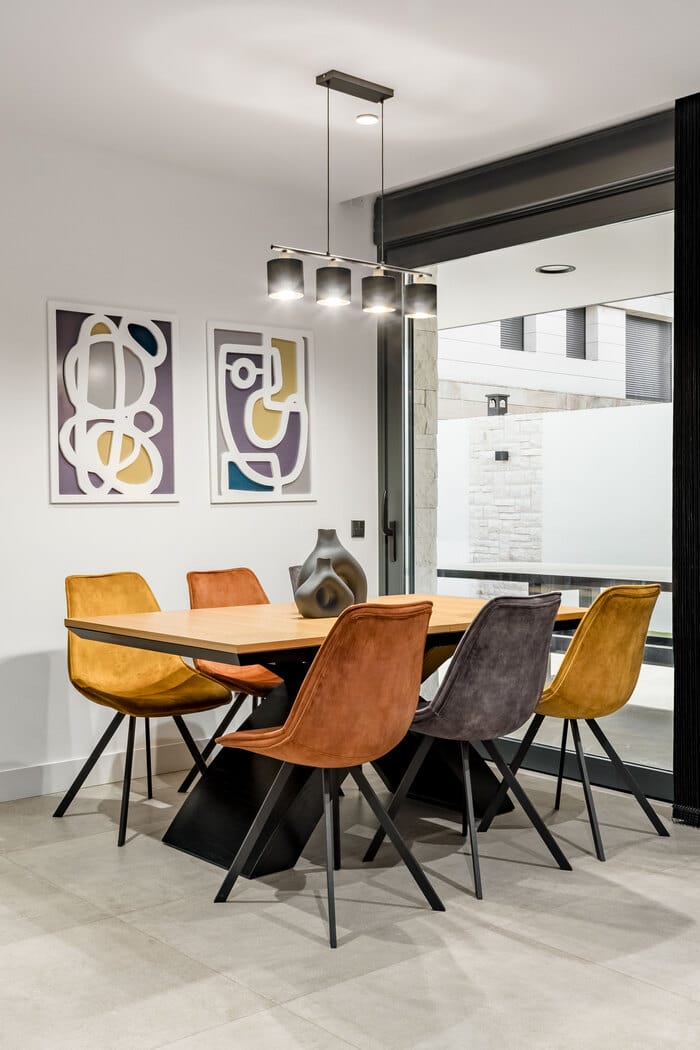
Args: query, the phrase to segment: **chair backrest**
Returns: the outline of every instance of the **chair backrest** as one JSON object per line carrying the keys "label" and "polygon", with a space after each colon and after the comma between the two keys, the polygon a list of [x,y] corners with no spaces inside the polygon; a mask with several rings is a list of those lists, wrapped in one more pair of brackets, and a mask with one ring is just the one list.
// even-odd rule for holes
{"label": "chair backrest", "polygon": [[[118,695],[131,689],[139,689],[176,673],[181,677],[186,665],[178,656],[82,639],[70,631],[68,637],[68,672],[72,683],[83,692],[101,692]],[[65,582],[68,616],[75,618],[159,611],[160,607],[146,581],[137,573],[122,572],[113,574],[69,576]]]}
{"label": "chair backrest", "polygon": [[285,742],[293,746],[298,764],[333,767],[348,767],[372,761],[391,750],[407,733],[418,702],[423,654],[432,604],[424,601],[394,606],[366,603],[349,607],[339,616],[311,665],[284,727]]}
{"label": "chair backrest", "polygon": [[660,591],[659,584],[615,586],[605,590],[597,597],[579,624],[557,674],[545,693],[545,701],[555,703],[558,709],[571,708],[571,718],[598,718],[618,710],[628,701],[637,683],[643,660],[645,643],[652,613]]}
{"label": "chair backrest", "polygon": [[427,710],[421,712],[416,721],[416,728],[426,734],[448,739],[471,740],[487,740],[513,731],[523,725],[532,714],[540,697],[546,676],[553,629],[561,595],[557,592],[530,597],[496,597],[485,605],[461,640],[441,687]]}
{"label": "chair backrest", "polygon": [[191,608],[215,608],[244,605],[269,604],[269,599],[255,573],[249,568],[242,567],[229,569],[197,572],[188,572],[187,577]]}

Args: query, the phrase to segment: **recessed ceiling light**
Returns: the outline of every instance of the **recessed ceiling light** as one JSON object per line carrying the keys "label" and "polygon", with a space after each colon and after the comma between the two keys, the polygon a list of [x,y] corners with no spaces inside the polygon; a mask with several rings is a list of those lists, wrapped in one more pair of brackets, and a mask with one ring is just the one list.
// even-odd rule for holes
{"label": "recessed ceiling light", "polygon": [[560,263],[558,264],[547,264],[536,267],[536,272],[549,275],[573,273],[577,268],[573,265]]}
{"label": "recessed ceiling light", "polygon": [[362,113],[357,115],[355,119],[357,124],[364,125],[373,125],[377,123],[379,119],[378,116],[372,113]]}

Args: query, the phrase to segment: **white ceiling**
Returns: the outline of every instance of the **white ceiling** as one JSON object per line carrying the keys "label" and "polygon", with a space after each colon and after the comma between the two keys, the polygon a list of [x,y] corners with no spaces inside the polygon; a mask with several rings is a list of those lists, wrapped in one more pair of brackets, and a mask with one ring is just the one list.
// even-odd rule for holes
{"label": "white ceiling", "polygon": [[[665,293],[673,290],[673,211],[656,215],[581,231],[445,263],[438,265],[438,325],[441,330],[510,317]],[[536,272],[537,265],[566,262],[577,267],[574,273],[560,275],[543,275]]]}
{"label": "white ceiling", "polygon": [[[695,0],[592,0],[576,4],[553,0],[502,0],[494,5],[465,0],[344,0],[3,0],[0,10],[0,126],[58,136],[212,172],[292,187],[323,187],[325,96],[314,83],[315,75],[332,67],[393,86],[397,97],[386,104],[387,186],[406,184],[655,110],[700,88],[697,47],[700,30],[700,4]],[[334,199],[341,200],[375,191],[378,183],[378,129],[358,127],[352,118],[369,105],[333,93]]]}

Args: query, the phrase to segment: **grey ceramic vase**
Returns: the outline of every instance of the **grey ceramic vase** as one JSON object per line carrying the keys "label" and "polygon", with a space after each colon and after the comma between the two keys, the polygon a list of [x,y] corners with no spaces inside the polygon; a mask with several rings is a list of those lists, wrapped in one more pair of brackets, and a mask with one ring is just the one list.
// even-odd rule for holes
{"label": "grey ceramic vase", "polygon": [[329,558],[318,558],[314,570],[304,583],[299,586],[295,593],[295,602],[302,616],[309,618],[336,617],[346,608],[354,603],[353,593],[334,571]]}
{"label": "grey ceramic vase", "polygon": [[302,616],[313,618],[336,616],[345,608],[352,604],[367,601],[367,583],[365,574],[360,564],[341,544],[334,529],[320,529],[316,545],[301,567],[294,593],[295,601]]}

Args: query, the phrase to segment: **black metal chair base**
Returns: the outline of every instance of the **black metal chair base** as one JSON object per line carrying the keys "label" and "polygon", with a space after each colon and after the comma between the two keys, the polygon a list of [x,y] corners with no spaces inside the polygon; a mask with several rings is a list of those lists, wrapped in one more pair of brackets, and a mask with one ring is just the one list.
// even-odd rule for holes
{"label": "black metal chair base", "polygon": [[[53,817],[62,818],[73,801],[119,726],[126,716],[122,712],[117,712],[54,812]],[[120,812],[120,818],[117,842],[118,847],[125,845],[126,837],[135,740],[136,716],[129,716]],[[195,768],[198,773],[206,773],[207,767],[182,716],[177,715],[172,717],[195,763]],[[145,717],[146,770],[147,782],[147,798],[152,799],[152,765],[150,739],[150,718]]]}
{"label": "black metal chair base", "polygon": [[[216,745],[216,739],[224,733],[238,713],[248,694],[242,693],[236,693],[230,706],[225,715],[202,750],[201,757],[205,760],[209,758]],[[178,788],[178,793],[186,793],[194,781],[200,771],[196,762]],[[253,696],[253,709],[257,706]]]}
{"label": "black metal chair base", "polygon": [[[494,762],[505,784],[511,789],[525,811],[533,826],[562,870],[571,870],[571,865],[546,827],[523,788],[517,781],[493,741],[481,741],[489,759]],[[463,778],[464,802],[462,828],[463,836],[469,839],[471,854],[475,895],[479,900],[483,897],[471,776],[470,756],[473,745],[466,742],[460,742]],[[424,736],[387,809],[390,819],[395,817],[436,738]],[[384,838],[384,831],[380,825],[363,858],[365,862],[374,859]]]}
{"label": "black metal chair base", "polygon": [[[337,947],[334,883],[334,871],[340,868],[340,846],[339,801],[340,782],[345,774],[350,774],[385,832],[391,840],[415,881],[433,910],[444,911],[444,905],[387,813],[364,775],[361,767],[357,766],[347,770],[321,769],[326,853],[326,874],[328,901],[329,944],[332,949]],[[215,897],[215,903],[226,902],[237,879],[241,874],[259,842],[265,826],[296,768],[292,763],[283,762]]]}
{"label": "black metal chair base", "polygon": [[[562,735],[561,751],[554,808],[558,809],[560,804],[568,726],[570,725],[596,856],[601,862],[606,859],[583,747],[577,719],[565,720]],[[668,837],[669,832],[653,809],[634,778],[595,719],[586,719],[586,723],[607,755],[620,778],[638,803],[659,836]],[[523,762],[546,716],[536,715],[510,765],[511,774],[516,774]],[[479,831],[487,831],[509,789],[509,785],[504,780],[479,825]]]}

